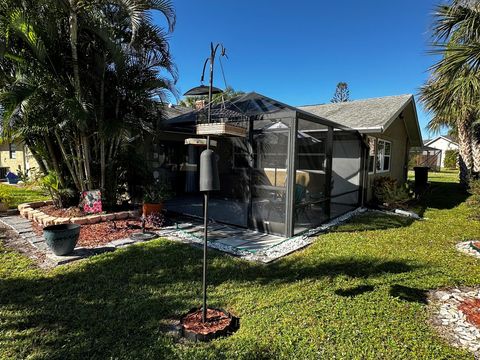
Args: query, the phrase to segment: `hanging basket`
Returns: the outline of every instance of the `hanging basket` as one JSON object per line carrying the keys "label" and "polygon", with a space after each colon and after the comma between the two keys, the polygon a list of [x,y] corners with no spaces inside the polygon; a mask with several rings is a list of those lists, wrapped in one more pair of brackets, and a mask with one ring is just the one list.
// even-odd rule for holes
{"label": "hanging basket", "polygon": [[244,127],[224,122],[218,122],[214,123],[204,123],[196,125],[196,135],[209,135],[226,136],[247,137],[247,129]]}

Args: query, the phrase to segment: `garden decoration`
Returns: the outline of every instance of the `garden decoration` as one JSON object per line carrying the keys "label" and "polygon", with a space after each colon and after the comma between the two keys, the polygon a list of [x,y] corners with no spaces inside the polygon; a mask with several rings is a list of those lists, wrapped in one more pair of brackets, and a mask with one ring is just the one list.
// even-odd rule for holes
{"label": "garden decoration", "polygon": [[164,216],[160,213],[153,213],[147,216],[142,215],[141,220],[141,232],[133,233],[129,236],[133,240],[138,240],[145,241],[153,239],[159,236],[154,232],[146,231],[146,226],[147,222],[156,227],[162,227],[165,222]]}
{"label": "garden decoration", "polygon": [[[211,148],[210,137],[211,133],[205,132],[201,133],[206,136],[206,149],[201,153],[200,160],[200,191],[204,193],[204,233],[203,256],[203,272],[202,276],[203,296],[202,308],[193,309],[181,318],[181,335],[195,341],[208,341],[222,335],[228,335],[237,329],[240,321],[224,310],[218,309],[207,308],[207,260],[208,238],[208,215],[209,193],[220,189],[217,161],[217,156]],[[212,106],[212,97],[213,93],[221,93],[223,90],[213,87],[214,65],[217,50],[221,48],[221,56],[226,56],[225,49],[220,43],[215,46],[211,42],[210,46],[211,52],[209,57],[205,61],[201,78],[202,85],[194,88],[186,92],[185,95],[190,96],[203,96],[208,94],[207,114],[207,125],[211,124]],[[208,87],[203,85],[204,76],[207,63],[210,63],[210,79]]]}
{"label": "garden decoration", "polygon": [[85,213],[90,214],[96,213],[100,213],[102,212],[102,208],[101,191],[99,190],[93,190],[91,191],[83,191],[81,195],[81,206],[83,209]]}
{"label": "garden decoration", "polygon": [[74,249],[78,241],[80,233],[80,225],[76,224],[63,224],[61,225],[53,225],[45,227],[43,230],[44,237],[47,244],[54,254],[58,256],[63,256],[71,253]]}

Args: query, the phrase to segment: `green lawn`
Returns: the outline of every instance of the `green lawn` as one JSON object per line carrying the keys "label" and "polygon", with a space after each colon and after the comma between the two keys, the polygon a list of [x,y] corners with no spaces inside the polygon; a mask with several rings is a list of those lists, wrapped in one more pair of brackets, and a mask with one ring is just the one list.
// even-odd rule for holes
{"label": "green lawn", "polygon": [[33,187],[25,186],[15,186],[4,184],[0,184],[0,194],[5,194],[11,198],[11,202],[9,205],[10,208],[15,208],[21,203],[37,201],[49,200],[50,198],[43,189]]}
{"label": "green lawn", "polygon": [[423,204],[425,221],[399,222],[397,218],[364,216],[319,238],[313,245],[270,265],[253,264],[210,251],[210,304],[231,310],[241,317],[241,328],[234,336],[204,344],[178,344],[162,334],[163,324],[199,304],[202,250],[166,240],[158,240],[96,257],[84,262],[50,271],[40,270],[22,255],[0,247],[0,359],[176,359],[342,359],[346,358],[407,359],[470,359],[473,355],[447,345],[428,324],[428,312],[425,302],[425,291],[436,288],[480,283],[480,260],[458,253],[454,247],[457,242],[480,236],[480,223],[469,220],[469,210],[464,203],[466,197],[455,182],[458,177],[454,172],[434,175],[432,190]]}

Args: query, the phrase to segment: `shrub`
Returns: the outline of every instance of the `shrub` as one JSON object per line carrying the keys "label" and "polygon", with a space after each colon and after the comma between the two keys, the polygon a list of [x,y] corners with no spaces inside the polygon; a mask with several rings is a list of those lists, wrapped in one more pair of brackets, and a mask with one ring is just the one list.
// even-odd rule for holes
{"label": "shrub", "polygon": [[411,192],[406,183],[404,186],[398,186],[397,180],[392,178],[388,176],[381,176],[374,179],[374,200],[378,203],[390,207],[400,207],[404,206],[407,202],[411,200]]}
{"label": "shrub", "polygon": [[14,198],[12,194],[8,192],[3,189],[0,189],[0,202],[4,204],[7,208],[11,208],[13,206],[15,202]]}
{"label": "shrub", "polygon": [[446,150],[445,155],[444,163],[444,167],[448,169],[456,169],[457,167],[458,157],[459,155],[458,150]]}

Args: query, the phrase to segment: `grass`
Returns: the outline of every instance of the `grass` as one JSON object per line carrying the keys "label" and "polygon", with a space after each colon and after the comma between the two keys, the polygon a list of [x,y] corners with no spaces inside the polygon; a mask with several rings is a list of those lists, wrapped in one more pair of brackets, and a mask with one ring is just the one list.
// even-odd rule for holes
{"label": "grass", "polygon": [[431,190],[424,202],[424,216],[429,220],[404,223],[384,218],[358,219],[318,238],[316,242],[307,248],[270,265],[253,264],[212,251],[209,256],[209,304],[230,310],[241,317],[241,329],[233,336],[206,344],[178,344],[163,334],[162,326],[201,302],[201,249],[162,239],[95,257],[83,262],[47,271],[36,268],[28,259],[4,247],[0,249],[0,358],[5,359],[327,359],[335,358],[347,359],[471,359],[473,355],[445,344],[428,323],[429,313],[425,296],[429,289],[462,285],[471,286],[480,284],[480,269],[478,259],[456,252],[455,243],[480,236],[480,223],[469,220],[470,209],[464,203],[467,196],[460,191],[454,172],[435,175]]}
{"label": "grass", "polygon": [[0,195],[7,196],[9,200],[8,204],[10,208],[16,208],[19,204],[27,202],[41,201],[51,199],[47,195],[44,190],[36,187],[24,186],[17,186],[2,184],[0,184]]}

